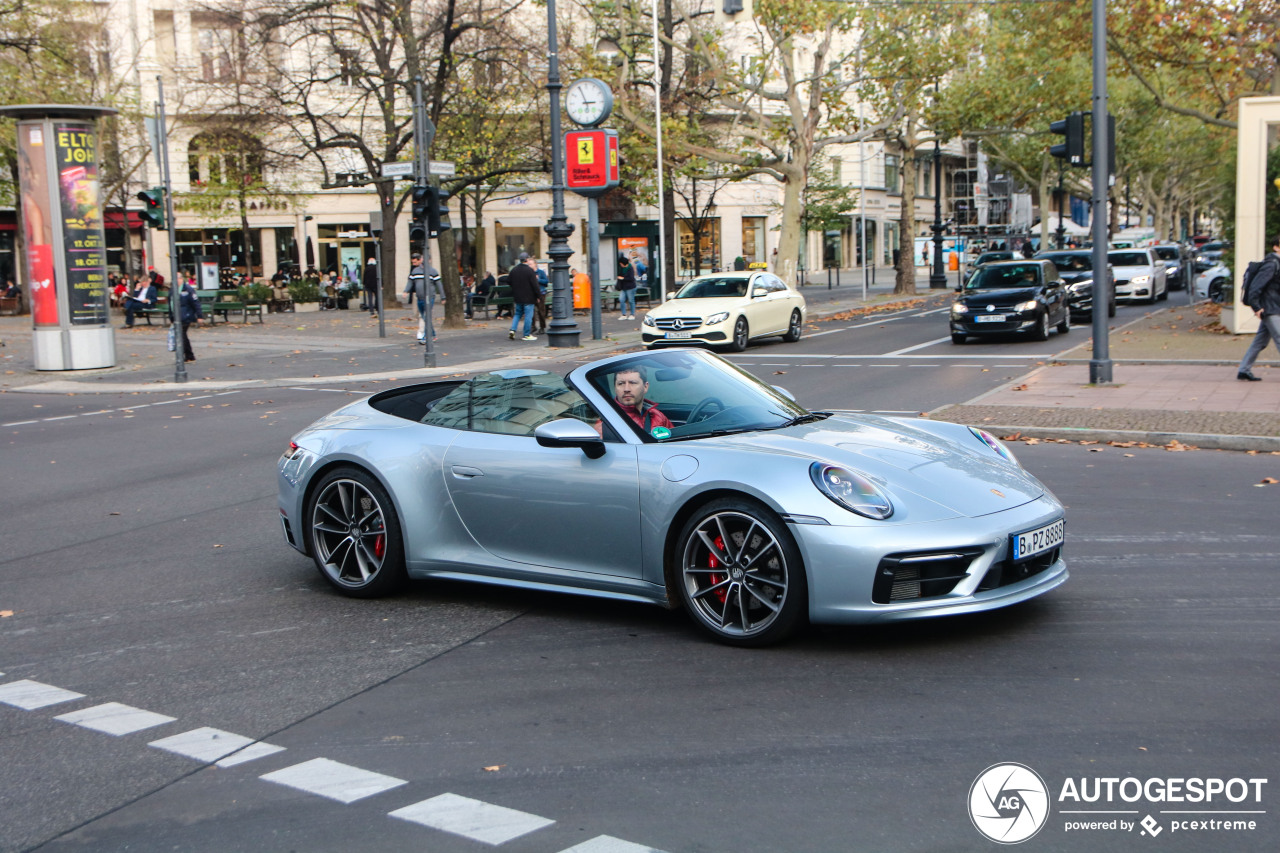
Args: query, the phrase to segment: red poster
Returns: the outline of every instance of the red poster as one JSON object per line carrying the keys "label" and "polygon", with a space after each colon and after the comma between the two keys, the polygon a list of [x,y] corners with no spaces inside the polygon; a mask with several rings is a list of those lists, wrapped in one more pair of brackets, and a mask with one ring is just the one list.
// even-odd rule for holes
{"label": "red poster", "polygon": [[41,124],[20,123],[19,127],[18,146],[22,214],[26,251],[27,271],[34,324],[58,326],[60,322],[56,278],[53,256],[53,218],[50,208],[50,196],[46,160],[46,145],[50,143]]}

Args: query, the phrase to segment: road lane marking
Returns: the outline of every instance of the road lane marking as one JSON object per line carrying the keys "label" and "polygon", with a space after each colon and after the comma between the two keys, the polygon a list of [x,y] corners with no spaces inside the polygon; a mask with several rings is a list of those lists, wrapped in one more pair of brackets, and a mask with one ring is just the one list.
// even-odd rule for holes
{"label": "road lane marking", "polygon": [[[203,727],[151,742],[149,746],[207,763],[219,762],[227,757],[241,752],[255,743],[255,739],[210,727]],[[269,744],[260,744],[264,747],[269,747],[268,751],[260,751],[253,757],[260,757],[285,749]],[[232,763],[240,763],[251,759],[241,757],[240,761]]]}
{"label": "road lane marking", "polygon": [[216,767],[227,768],[280,752],[287,748],[263,742],[256,742],[251,745],[216,762]]}
{"label": "road lane marking", "polygon": [[115,736],[119,736],[173,722],[176,718],[140,709],[120,703],[112,702],[58,716],[53,719]]}
{"label": "road lane marking", "polygon": [[606,835],[602,835],[559,852],[562,853],[663,853],[665,852],[648,846],[625,841]]}
{"label": "road lane marking", "polygon": [[446,793],[390,812],[389,816],[416,823],[491,845],[498,845],[555,823],[555,821],[524,812],[491,804],[450,793]]}
{"label": "road lane marking", "polygon": [[883,354],[887,357],[901,355],[941,343],[949,341],[949,336],[918,344],[910,347]]}
{"label": "road lane marking", "polygon": [[348,804],[408,783],[404,780],[368,771],[324,758],[318,758],[263,775],[261,779]]}
{"label": "road lane marking", "polygon": [[21,680],[0,686],[0,702],[25,710],[33,710],[85,697],[82,694],[30,680]]}

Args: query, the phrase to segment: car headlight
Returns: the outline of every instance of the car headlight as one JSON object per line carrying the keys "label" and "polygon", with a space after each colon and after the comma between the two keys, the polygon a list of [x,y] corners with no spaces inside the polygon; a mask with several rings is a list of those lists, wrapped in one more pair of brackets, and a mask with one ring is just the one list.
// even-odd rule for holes
{"label": "car headlight", "polygon": [[656,323],[650,314],[646,314],[642,321],[642,325],[653,327],[655,327]]}
{"label": "car headlight", "polygon": [[889,518],[893,512],[892,505],[886,496],[866,477],[846,469],[820,462],[813,462],[810,467],[810,476],[816,487],[831,500],[842,507],[867,518],[882,520]]}
{"label": "car headlight", "polygon": [[1179,267],[1169,267],[1165,269],[1167,275],[1177,275],[1179,271]]}
{"label": "car headlight", "polygon": [[1037,310],[1039,304],[1034,300],[1030,300],[1016,305],[1013,310],[1016,312],[1028,312]]}
{"label": "car headlight", "polygon": [[963,314],[969,312],[969,307],[962,303],[956,303],[952,305],[951,310],[953,314]]}
{"label": "car headlight", "polygon": [[1080,293],[1092,287],[1092,280],[1081,280],[1071,283],[1068,287],[1069,292],[1076,294]]}
{"label": "car headlight", "polygon": [[973,427],[969,427],[970,432],[977,438],[998,455],[1015,465],[1021,465],[1014,455],[1005,444],[989,432]]}
{"label": "car headlight", "polygon": [[706,325],[714,325],[723,322],[729,318],[729,312],[718,312],[708,317],[706,321]]}
{"label": "car headlight", "polygon": [[1130,280],[1131,284],[1140,285],[1148,283],[1151,279],[1151,275],[1139,275],[1131,278]]}

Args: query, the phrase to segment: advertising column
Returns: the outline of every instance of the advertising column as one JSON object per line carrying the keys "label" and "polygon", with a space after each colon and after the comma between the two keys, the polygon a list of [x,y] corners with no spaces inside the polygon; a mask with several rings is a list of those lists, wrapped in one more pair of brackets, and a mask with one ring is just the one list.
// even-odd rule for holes
{"label": "advertising column", "polygon": [[114,337],[110,327],[104,228],[98,177],[96,124],[82,119],[50,117],[35,119],[25,117],[18,125],[18,154],[27,269],[32,304],[34,366],[39,370],[66,370],[110,367],[115,365]]}

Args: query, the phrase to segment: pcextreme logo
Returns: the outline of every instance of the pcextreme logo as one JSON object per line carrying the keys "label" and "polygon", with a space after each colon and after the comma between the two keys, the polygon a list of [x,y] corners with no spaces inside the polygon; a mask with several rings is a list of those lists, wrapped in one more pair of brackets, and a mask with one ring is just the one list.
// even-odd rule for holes
{"label": "pcextreme logo", "polygon": [[[1064,832],[1120,832],[1155,839],[1167,829],[1170,837],[1181,834],[1235,833],[1256,831],[1267,812],[1262,803],[1266,778],[1176,777],[1117,777],[1065,777],[1056,798]],[[1031,768],[1017,763],[999,763],[984,770],[970,787],[968,806],[971,821],[981,834],[999,844],[1016,844],[1032,838],[1050,821],[1051,799],[1043,778]]]}

